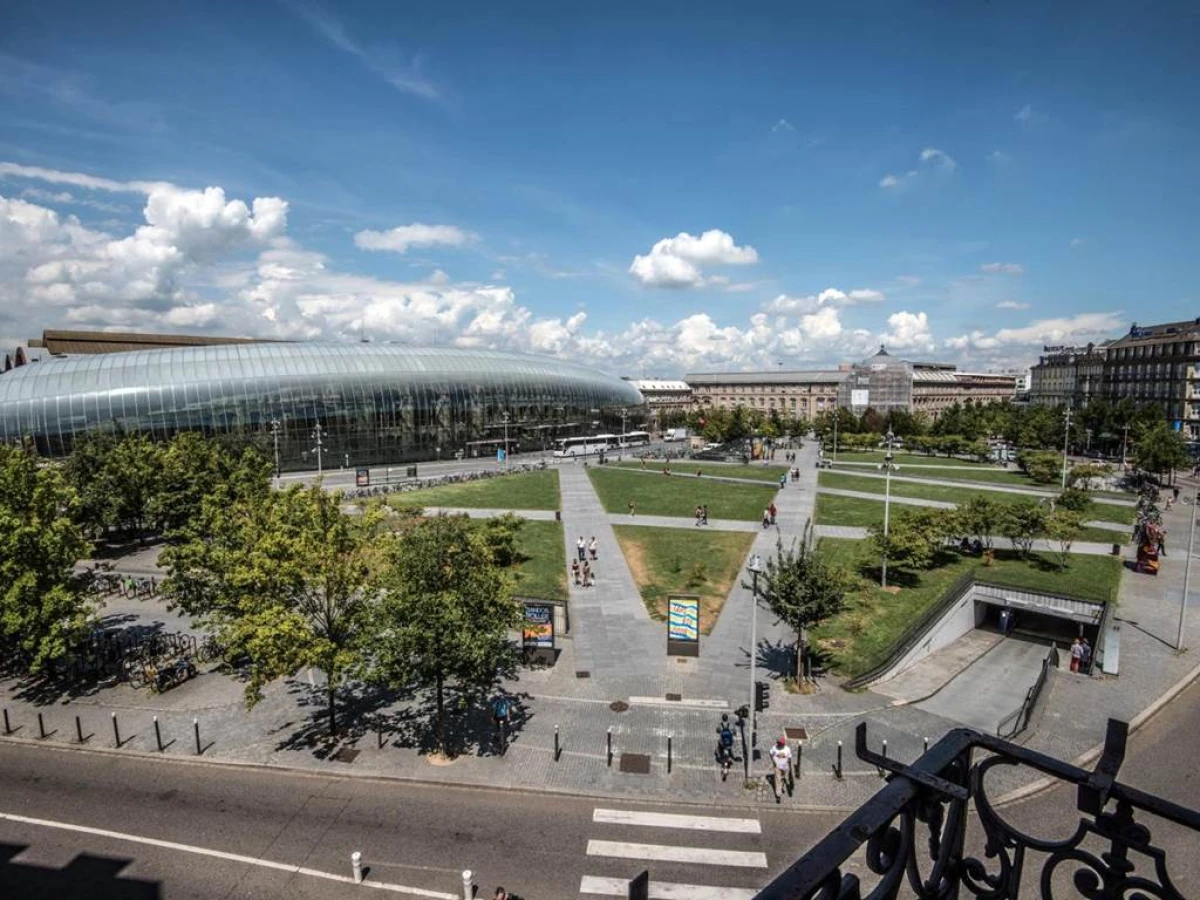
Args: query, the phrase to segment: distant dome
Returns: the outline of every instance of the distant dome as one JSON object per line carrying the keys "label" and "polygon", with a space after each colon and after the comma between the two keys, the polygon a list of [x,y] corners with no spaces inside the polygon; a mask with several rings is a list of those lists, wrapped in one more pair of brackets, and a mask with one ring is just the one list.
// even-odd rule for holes
{"label": "distant dome", "polygon": [[879,350],[874,354],[864,359],[859,363],[859,367],[873,369],[877,370],[882,367],[891,368],[903,368],[907,366],[906,361],[888,353],[884,344],[880,344]]}

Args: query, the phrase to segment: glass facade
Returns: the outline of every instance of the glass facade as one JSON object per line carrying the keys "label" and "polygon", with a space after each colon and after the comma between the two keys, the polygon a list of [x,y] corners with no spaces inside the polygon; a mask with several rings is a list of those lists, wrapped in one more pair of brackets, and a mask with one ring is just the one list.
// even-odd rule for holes
{"label": "glass facade", "polygon": [[54,456],[69,452],[75,434],[109,426],[165,439],[183,430],[251,439],[270,450],[277,422],[281,469],[316,468],[316,429],[320,426],[323,464],[331,467],[494,454],[504,441],[506,413],[510,450],[540,450],[558,437],[589,432],[599,424],[620,420],[619,409],[641,407],[642,395],[628,382],[582,366],[552,359],[496,351],[372,344],[263,343],[175,348],[47,359],[0,375],[0,441],[33,438],[41,453]]}

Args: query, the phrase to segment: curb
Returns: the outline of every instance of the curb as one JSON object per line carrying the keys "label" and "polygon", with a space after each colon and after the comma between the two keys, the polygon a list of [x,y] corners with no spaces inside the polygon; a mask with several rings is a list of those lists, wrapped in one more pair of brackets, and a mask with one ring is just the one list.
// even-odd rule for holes
{"label": "curb", "polygon": [[[1129,733],[1134,734],[1162,709],[1200,677],[1200,665],[1197,665],[1158,698],[1134,717],[1129,724]],[[1025,800],[1037,795],[1061,783],[1057,778],[1045,777],[1023,787],[1015,789],[997,799],[993,804],[996,808]],[[1082,768],[1099,758],[1103,750],[1103,743],[1098,743],[1071,761],[1073,765]]]}

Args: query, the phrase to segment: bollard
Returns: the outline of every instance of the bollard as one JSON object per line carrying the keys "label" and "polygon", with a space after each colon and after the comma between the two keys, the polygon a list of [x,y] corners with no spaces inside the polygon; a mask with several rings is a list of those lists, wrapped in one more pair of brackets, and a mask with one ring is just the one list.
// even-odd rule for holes
{"label": "bollard", "polygon": [[794,765],[794,777],[798,779],[801,777],[802,769],[803,743],[798,743],[797,748],[797,752]]}
{"label": "bollard", "polygon": [[117,715],[114,711],[111,715],[115,744],[118,749],[121,747],[121,741],[117,716]]}
{"label": "bollard", "polygon": [[842,758],[843,750],[842,741],[837,741],[837,761],[834,767],[834,774],[838,780],[842,780],[843,775],[842,764]]}
{"label": "bollard", "polygon": [[[882,745],[882,755],[885,760],[888,755],[888,749],[887,740],[883,738]],[[880,777],[885,777],[887,770],[878,766],[877,770]]]}
{"label": "bollard", "polygon": [[673,734],[669,733],[667,737],[667,771],[669,775],[672,771],[673,753]]}
{"label": "bollard", "polygon": [[195,742],[196,752],[197,755],[202,755],[203,750],[202,749],[199,724],[198,722],[198,718],[194,718],[193,722]]}
{"label": "bollard", "polygon": [[9,719],[9,713],[7,708],[3,708],[3,713],[4,727],[5,735],[10,735],[12,732]]}
{"label": "bollard", "polygon": [[923,740],[924,748],[923,752],[928,752],[929,746],[929,739],[926,735]]}
{"label": "bollard", "polygon": [[351,853],[351,860],[353,879],[355,884],[361,884],[363,881],[363,873],[361,861],[361,852],[356,851]]}
{"label": "bollard", "polygon": [[160,754],[163,750],[163,746],[159,722],[157,716],[153,716],[153,722],[156,740],[157,749]]}
{"label": "bollard", "polygon": [[39,732],[39,739],[46,739],[46,734],[44,726],[43,714],[40,711],[37,715],[38,720]]}
{"label": "bollard", "polygon": [[473,891],[472,874],[471,870],[464,870],[462,873],[462,892],[463,900],[473,900]]}
{"label": "bollard", "polygon": [[76,715],[75,720],[78,743],[84,743],[84,738],[82,729],[80,716]]}
{"label": "bollard", "polygon": [[610,725],[607,731],[607,766],[611,767],[613,757],[612,742],[612,729]]}
{"label": "bollard", "polygon": [[560,742],[559,725],[554,725],[554,753],[553,757],[556,762],[560,760]]}
{"label": "bollard", "polygon": [[377,731],[377,749],[383,749],[384,744],[383,731],[381,727]]}

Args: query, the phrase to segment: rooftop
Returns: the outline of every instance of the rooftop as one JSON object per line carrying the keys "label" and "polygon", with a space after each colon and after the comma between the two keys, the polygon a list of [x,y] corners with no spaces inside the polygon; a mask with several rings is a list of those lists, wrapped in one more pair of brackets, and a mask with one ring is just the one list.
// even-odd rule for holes
{"label": "rooftop", "polygon": [[809,384],[814,383],[837,384],[845,380],[850,373],[831,370],[780,370],[776,371],[740,372],[700,373],[686,374],[683,379],[690,385],[737,384]]}

